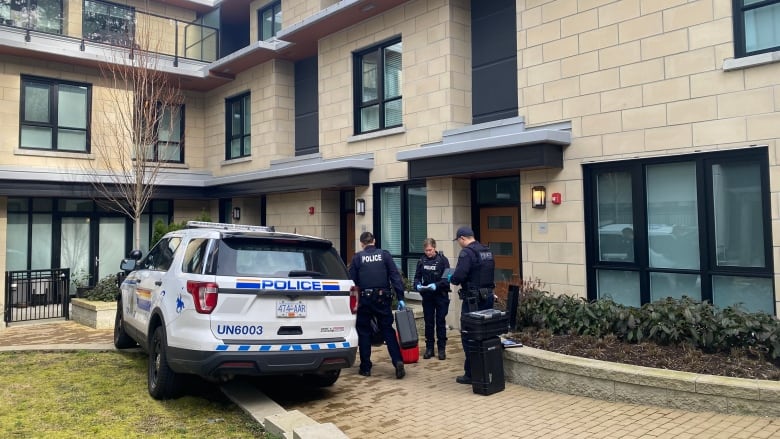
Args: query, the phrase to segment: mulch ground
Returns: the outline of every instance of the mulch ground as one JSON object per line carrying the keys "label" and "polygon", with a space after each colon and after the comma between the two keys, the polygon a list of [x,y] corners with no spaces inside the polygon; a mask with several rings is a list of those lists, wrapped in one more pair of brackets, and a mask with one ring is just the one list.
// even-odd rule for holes
{"label": "mulch ground", "polygon": [[587,336],[567,335],[552,335],[548,333],[535,331],[510,334],[509,338],[520,341],[527,346],[573,356],[634,365],[712,375],[765,380],[780,380],[780,363],[774,364],[766,360],[761,353],[745,349],[734,349],[727,353],[706,353],[687,345],[662,346],[654,343],[631,344],[622,342],[613,336],[602,339]]}

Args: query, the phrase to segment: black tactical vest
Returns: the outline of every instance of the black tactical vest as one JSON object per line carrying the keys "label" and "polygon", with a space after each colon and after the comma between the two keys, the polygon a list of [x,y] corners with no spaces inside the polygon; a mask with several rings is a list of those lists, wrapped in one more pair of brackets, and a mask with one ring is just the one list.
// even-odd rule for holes
{"label": "black tactical vest", "polygon": [[358,287],[363,290],[368,289],[377,289],[379,288],[388,289],[388,274],[387,269],[383,260],[383,250],[374,248],[369,251],[365,250],[358,253],[360,263],[358,270],[359,283]]}
{"label": "black tactical vest", "polygon": [[420,259],[421,273],[421,284],[426,285],[438,281],[440,277],[439,275],[443,272],[443,266],[444,262],[441,254],[437,252],[433,259],[429,259],[424,256]]}
{"label": "black tactical vest", "polygon": [[492,251],[486,246],[480,243],[464,248],[471,254],[472,268],[469,273],[468,284],[468,288],[494,288],[494,278],[495,264]]}

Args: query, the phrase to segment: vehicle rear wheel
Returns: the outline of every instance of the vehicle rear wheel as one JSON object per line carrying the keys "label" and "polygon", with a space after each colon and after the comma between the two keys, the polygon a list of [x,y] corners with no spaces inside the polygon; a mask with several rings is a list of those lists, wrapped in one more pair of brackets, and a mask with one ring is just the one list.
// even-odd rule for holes
{"label": "vehicle rear wheel", "polygon": [[305,378],[308,384],[318,387],[328,387],[333,385],[338,379],[340,375],[341,369],[321,373],[308,375],[307,374]]}
{"label": "vehicle rear wheel", "polygon": [[124,323],[122,311],[122,303],[119,299],[117,302],[117,308],[114,327],[113,340],[114,344],[117,349],[124,349],[136,346],[136,342],[126,333]]}
{"label": "vehicle rear wheel", "polygon": [[179,395],[181,376],[172,370],[167,363],[165,333],[163,326],[157,326],[154,331],[149,348],[148,381],[148,390],[150,395],[154,398],[159,400],[170,399]]}

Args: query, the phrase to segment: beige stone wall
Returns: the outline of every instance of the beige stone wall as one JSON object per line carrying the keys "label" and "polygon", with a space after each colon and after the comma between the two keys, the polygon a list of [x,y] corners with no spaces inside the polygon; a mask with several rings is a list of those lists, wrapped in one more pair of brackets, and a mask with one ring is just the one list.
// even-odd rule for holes
{"label": "beige stone wall", "polygon": [[[539,277],[556,291],[585,295],[583,212],[581,164],[587,162],[688,153],[696,151],[741,148],[753,145],[769,145],[773,229],[778,230],[777,138],[780,134],[779,63],[723,72],[723,61],[734,56],[731,2],[727,0],[701,1],[671,0],[572,1],[564,0],[517,0],[519,110],[529,126],[570,120],[574,140],[564,151],[564,169],[522,173],[523,194],[535,183],[545,183],[548,193],[561,192],[564,204],[537,211],[524,206],[522,212],[524,247],[523,269],[526,277]],[[780,267],[780,235],[774,233],[776,273]]]}
{"label": "beige stone wall", "polygon": [[189,221],[199,217],[204,212],[208,214],[211,218],[212,222],[217,222],[219,218],[219,213],[218,209],[219,205],[217,200],[174,200],[174,209],[172,222],[177,223],[185,221]]}
{"label": "beige stone wall", "polygon": [[[282,232],[291,232],[322,237],[331,240],[338,251],[340,243],[339,236],[339,227],[341,219],[341,213],[339,209],[339,192],[314,190],[301,192],[280,194],[269,194],[266,198],[267,224]],[[309,214],[309,207],[314,207],[314,214]]]}
{"label": "beige stone wall", "polygon": [[[243,72],[232,82],[208,93],[204,99],[205,125],[204,144],[208,146],[204,152],[205,163],[215,176],[228,175],[256,170],[268,169],[271,160],[294,157],[294,66],[290,61],[272,60]],[[250,157],[235,160],[225,161],[225,106],[226,98],[240,95],[247,92],[251,92],[251,137],[252,149]]]}

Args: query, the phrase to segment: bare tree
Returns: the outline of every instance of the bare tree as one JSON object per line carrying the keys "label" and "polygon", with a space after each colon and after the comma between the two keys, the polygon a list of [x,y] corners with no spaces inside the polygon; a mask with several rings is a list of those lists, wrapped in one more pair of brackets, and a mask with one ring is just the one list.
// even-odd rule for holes
{"label": "bare tree", "polygon": [[182,142],[179,131],[180,111],[183,99],[179,83],[161,68],[161,55],[166,36],[157,34],[166,30],[152,28],[151,24],[136,23],[134,18],[125,30],[127,44],[110,49],[109,60],[101,64],[100,69],[104,83],[100,96],[96,96],[98,126],[93,132],[91,149],[96,159],[88,163],[92,186],[97,193],[96,201],[104,207],[124,214],[134,222],[134,248],[141,248],[140,218],[153,196],[161,168],[166,161],[178,161]]}

